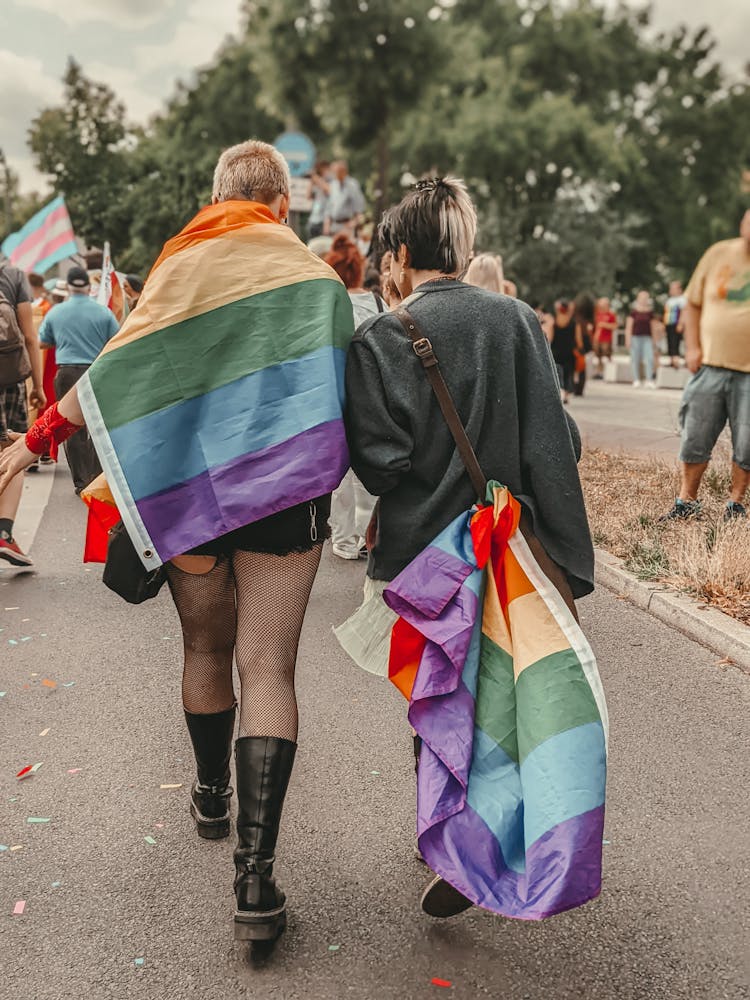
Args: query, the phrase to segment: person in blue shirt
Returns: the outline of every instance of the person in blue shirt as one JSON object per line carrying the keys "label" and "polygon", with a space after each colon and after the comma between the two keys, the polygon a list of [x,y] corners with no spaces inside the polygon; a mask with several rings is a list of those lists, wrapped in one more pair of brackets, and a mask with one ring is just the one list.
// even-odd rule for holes
{"label": "person in blue shirt", "polygon": [[[57,398],[61,399],[86,371],[110,339],[118,332],[119,324],[111,311],[90,297],[90,283],[87,271],[80,267],[72,267],[67,273],[68,300],[50,310],[42,323],[39,332],[41,344],[47,347],[55,347],[58,368],[54,384]],[[90,435],[84,430],[70,438],[64,445],[75,488],[78,494],[102,472]]]}

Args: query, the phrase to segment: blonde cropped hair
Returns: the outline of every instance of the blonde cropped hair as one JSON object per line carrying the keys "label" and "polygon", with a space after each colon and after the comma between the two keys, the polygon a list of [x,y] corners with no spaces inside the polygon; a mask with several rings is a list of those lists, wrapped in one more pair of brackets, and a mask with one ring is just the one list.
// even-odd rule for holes
{"label": "blonde cropped hair", "polygon": [[462,180],[449,176],[419,181],[413,190],[406,195],[399,204],[387,212],[381,223],[379,231],[382,244],[397,257],[402,244],[409,252],[410,266],[416,270],[436,270],[448,274],[462,274],[469,263],[477,231],[477,217],[474,205]]}
{"label": "blonde cropped hair", "polygon": [[278,195],[289,196],[290,174],[286,160],[272,145],[258,140],[249,140],[226,149],[221,155],[215,168],[213,182],[213,196],[219,201],[226,201],[235,198],[244,198],[269,205]]}
{"label": "blonde cropped hair", "polygon": [[480,253],[472,260],[463,279],[468,284],[501,294],[504,293],[504,276],[502,256],[489,253]]}

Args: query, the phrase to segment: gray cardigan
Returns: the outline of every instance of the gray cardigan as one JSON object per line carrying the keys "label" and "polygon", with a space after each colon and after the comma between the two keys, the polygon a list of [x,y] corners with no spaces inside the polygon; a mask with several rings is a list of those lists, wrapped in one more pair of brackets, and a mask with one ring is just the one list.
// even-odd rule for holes
{"label": "gray cardigan", "polygon": [[[576,463],[577,428],[564,411],[549,346],[533,311],[522,302],[455,281],[442,280],[422,285],[406,304],[433,345],[445,379],[486,477],[506,485],[531,514],[535,533],[553,560],[565,570],[576,598],[593,591],[593,550]],[[346,373],[346,422],[352,467],[367,489],[380,497],[378,536],[367,570],[372,578],[391,581],[434,537],[475,500],[473,489],[423,370],[398,319],[385,312],[365,322],[357,331],[348,353]]]}

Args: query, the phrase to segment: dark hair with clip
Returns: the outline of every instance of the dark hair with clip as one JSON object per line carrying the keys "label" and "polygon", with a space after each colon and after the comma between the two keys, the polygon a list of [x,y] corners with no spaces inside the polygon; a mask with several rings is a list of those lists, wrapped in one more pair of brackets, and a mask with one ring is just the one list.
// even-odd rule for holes
{"label": "dark hair with clip", "polygon": [[379,228],[379,238],[385,248],[398,255],[401,245],[406,246],[410,257],[410,266],[417,270],[436,270],[448,274],[461,274],[468,265],[476,233],[476,212],[463,182],[454,177],[424,179],[418,182],[399,204],[385,214]]}

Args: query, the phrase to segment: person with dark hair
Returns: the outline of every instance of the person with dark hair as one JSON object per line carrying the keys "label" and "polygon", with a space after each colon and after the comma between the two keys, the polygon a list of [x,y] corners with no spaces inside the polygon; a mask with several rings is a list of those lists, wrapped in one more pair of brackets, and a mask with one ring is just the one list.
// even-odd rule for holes
{"label": "person with dark hair", "polygon": [[567,404],[570,393],[574,390],[575,356],[576,350],[581,351],[583,346],[574,313],[574,304],[566,298],[557,299],[554,305],[554,314],[549,317],[544,327],[544,331],[551,346],[552,353],[557,369],[562,401]]}
{"label": "person with dark hair", "polygon": [[[448,177],[421,181],[381,220],[380,235],[391,256],[389,273],[403,300],[394,313],[385,312],[368,320],[357,330],[347,357],[345,416],[352,466],[366,488],[379,499],[371,537],[363,610],[378,602],[386,587],[456,519],[470,509],[478,497],[421,362],[419,348],[405,330],[411,316],[422,338],[427,338],[485,478],[505,485],[523,506],[522,529],[545,560],[545,572],[572,610],[574,600],[594,590],[593,548],[577,468],[580,440],[562,405],[553,359],[535,313],[524,302],[461,282],[472,252],[477,226],[476,212],[463,181]],[[422,909],[434,916],[450,916],[472,904],[438,877],[423,896]],[[348,622],[336,632],[343,643],[349,627]],[[452,560],[436,549],[436,559]]]}
{"label": "person with dark hair", "polygon": [[142,279],[136,275],[130,274],[125,276],[123,283],[123,290],[127,303],[129,311],[132,311],[137,305],[143,289],[144,283]]}
{"label": "person with dark hair", "polygon": [[[366,554],[365,537],[376,499],[370,495],[350,468],[340,485],[332,494],[330,519],[332,550],[337,557],[355,561]],[[363,277],[366,263],[354,242],[344,233],[339,233],[334,239],[331,249],[324,259],[337,273],[344,283],[352,303],[355,328],[371,317],[385,310],[385,304],[378,292],[366,290],[363,286]]]}
{"label": "person with dark hair", "polygon": [[582,292],[577,295],[574,301],[574,314],[576,325],[576,341],[581,345],[575,349],[574,396],[582,397],[585,388],[587,372],[586,367],[586,357],[593,347],[593,337],[595,326],[595,313],[596,305],[593,296],[586,292]]}
{"label": "person with dark hair", "polygon": [[[110,310],[90,297],[90,280],[87,270],[75,266],[69,269],[66,280],[69,296],[66,302],[54,308],[45,318],[40,328],[39,335],[41,344],[56,351],[57,371],[54,382],[56,398],[60,399],[77,383],[112,337],[118,332],[119,324]],[[64,445],[76,493],[80,494],[102,471],[92,440],[86,431],[82,431]]]}

